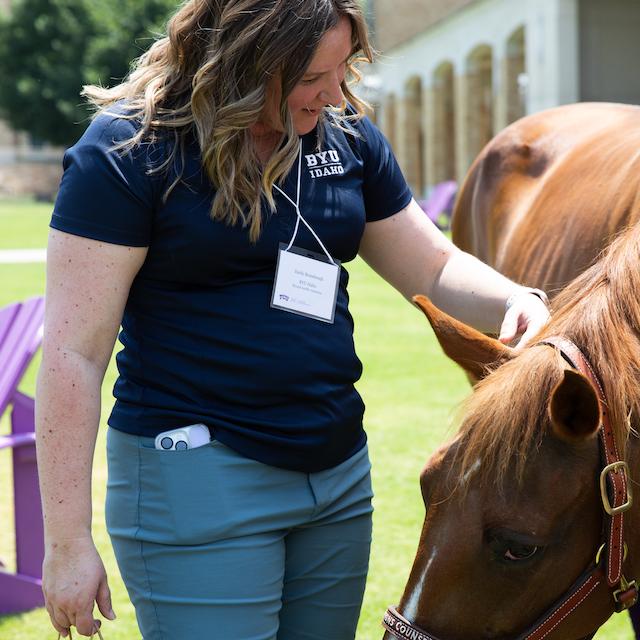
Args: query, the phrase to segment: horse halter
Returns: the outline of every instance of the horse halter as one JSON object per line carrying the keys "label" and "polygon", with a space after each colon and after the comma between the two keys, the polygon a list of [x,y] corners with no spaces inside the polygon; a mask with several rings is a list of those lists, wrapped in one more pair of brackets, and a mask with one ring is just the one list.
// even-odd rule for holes
{"label": "horse halter", "polygon": [[[591,382],[597,395],[602,413],[602,422],[598,431],[602,464],[600,475],[600,486],[602,503],[605,514],[601,545],[595,559],[563,596],[526,631],[517,636],[515,640],[542,640],[558,628],[571,615],[580,608],[601,585],[606,585],[611,590],[615,612],[621,612],[633,606],[638,600],[638,587],[635,580],[627,580],[621,571],[626,555],[626,545],[624,541],[624,514],[632,505],[632,495],[629,483],[629,470],[627,462],[621,458],[608,414],[605,394],[602,386],[585,356],[573,342],[561,336],[552,336],[538,343],[556,348],[565,360]],[[403,640],[442,640],[406,620],[394,607],[389,607],[382,622],[384,628],[396,638]]]}

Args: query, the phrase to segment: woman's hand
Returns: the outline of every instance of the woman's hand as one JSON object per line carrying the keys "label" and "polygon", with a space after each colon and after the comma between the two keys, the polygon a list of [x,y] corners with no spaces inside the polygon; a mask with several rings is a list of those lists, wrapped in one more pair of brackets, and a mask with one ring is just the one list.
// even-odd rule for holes
{"label": "woman's hand", "polygon": [[506,344],[512,342],[516,337],[521,336],[515,349],[520,349],[526,346],[548,321],[550,316],[546,295],[540,290],[523,289],[510,297],[506,305],[506,312],[500,329],[499,340]]}
{"label": "woman's hand", "polygon": [[94,602],[105,619],[114,620],[116,616],[112,608],[110,591],[104,566],[90,536],[47,542],[43,567],[43,591],[45,598],[45,605],[54,628],[63,637],[68,637],[70,626],[75,626],[79,634],[90,637],[102,623],[93,616]]}

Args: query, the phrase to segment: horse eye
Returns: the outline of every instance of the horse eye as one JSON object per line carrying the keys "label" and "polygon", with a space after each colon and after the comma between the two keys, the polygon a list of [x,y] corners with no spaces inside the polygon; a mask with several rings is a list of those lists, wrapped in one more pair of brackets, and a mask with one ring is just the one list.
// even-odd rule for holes
{"label": "horse eye", "polygon": [[530,559],[536,554],[540,547],[533,545],[515,544],[511,544],[504,554],[504,559],[514,562]]}
{"label": "horse eye", "polygon": [[544,547],[536,544],[537,540],[532,540],[529,535],[503,528],[494,528],[486,530],[487,543],[495,560],[514,567],[517,565],[524,566],[538,554],[544,550]]}

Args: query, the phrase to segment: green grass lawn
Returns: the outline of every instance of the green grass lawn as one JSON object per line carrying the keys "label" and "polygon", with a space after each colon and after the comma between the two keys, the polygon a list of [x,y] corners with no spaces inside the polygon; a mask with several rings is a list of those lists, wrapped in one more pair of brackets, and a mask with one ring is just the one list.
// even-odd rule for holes
{"label": "green grass lawn", "polygon": [[[431,453],[451,432],[452,414],[468,390],[463,374],[442,355],[423,316],[380,280],[360,260],[350,264],[352,309],[356,322],[356,344],[365,369],[358,387],[367,405],[366,421],[373,467],[375,498],[374,535],[370,574],[357,639],[367,640],[381,637],[380,620],[387,606],[398,602],[414,556],[423,516],[418,480],[420,471]],[[104,427],[111,402],[111,389],[115,380],[113,361],[108,370],[103,391],[103,419],[96,454],[94,474],[94,537],[107,567],[118,621],[105,624],[105,640],[135,640],[139,637],[133,611],[118,573],[104,525],[104,501],[106,478]],[[50,205],[0,201],[0,248],[39,248],[45,246]],[[0,305],[44,292],[44,265],[0,265]],[[5,640],[41,640],[56,637],[42,608],[25,614],[0,618],[0,639]],[[4,450],[0,455],[0,524],[12,518],[7,489],[10,482],[10,457]],[[625,615],[614,617],[596,636],[597,640],[631,640],[633,635]],[[9,559],[14,546],[6,526],[0,526],[0,557]],[[36,361],[21,386],[27,393],[34,393]],[[9,428],[5,419],[0,425],[0,430]]]}

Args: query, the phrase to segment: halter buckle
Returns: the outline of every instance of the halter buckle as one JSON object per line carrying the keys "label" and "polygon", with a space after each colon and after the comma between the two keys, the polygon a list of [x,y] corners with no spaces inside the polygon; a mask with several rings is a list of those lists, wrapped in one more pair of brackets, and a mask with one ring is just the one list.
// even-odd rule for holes
{"label": "halter buckle", "polygon": [[637,603],[638,599],[638,588],[636,580],[627,581],[623,574],[620,581],[620,588],[613,592],[613,597],[616,604],[615,609],[618,613],[628,609]]}
{"label": "halter buckle", "polygon": [[[595,561],[595,566],[599,566],[602,554],[606,548],[606,543],[603,543],[599,548],[596,554]],[[628,554],[628,546],[626,541],[623,546],[623,562],[626,562]]]}
{"label": "halter buckle", "polygon": [[602,470],[600,476],[600,485],[601,497],[604,509],[608,515],[613,516],[626,511],[630,509],[633,503],[632,492],[629,483],[627,483],[627,493],[625,502],[617,507],[612,506],[609,497],[606,483],[608,474],[612,472],[617,474],[620,469],[629,477],[629,470],[627,461],[617,461],[605,466]]}

